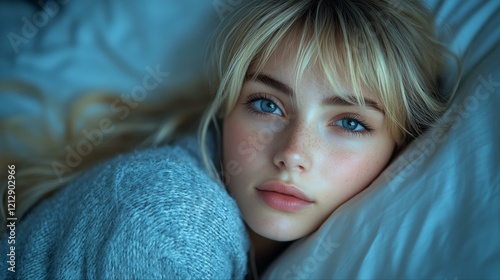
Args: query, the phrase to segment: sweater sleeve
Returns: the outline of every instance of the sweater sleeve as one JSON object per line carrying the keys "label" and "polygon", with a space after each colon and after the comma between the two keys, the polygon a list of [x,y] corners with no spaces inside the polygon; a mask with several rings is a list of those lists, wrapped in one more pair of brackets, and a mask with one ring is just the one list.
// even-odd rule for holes
{"label": "sweater sleeve", "polygon": [[141,278],[214,279],[244,278],[246,268],[246,248],[244,227],[238,215],[238,211],[235,204],[222,187],[210,178],[197,164],[184,149],[173,149],[168,159],[162,159],[160,164],[151,161],[147,170],[133,164],[119,171],[123,176],[116,181],[115,188],[119,215],[106,243],[102,248],[104,258],[97,274],[110,278],[137,277]]}
{"label": "sweater sleeve", "polygon": [[53,279],[71,278],[142,279],[242,279],[246,273],[248,238],[236,204],[223,188],[209,176],[191,150],[181,146],[170,146],[124,155],[97,166],[33,209],[23,222],[19,223],[17,276],[22,278]]}

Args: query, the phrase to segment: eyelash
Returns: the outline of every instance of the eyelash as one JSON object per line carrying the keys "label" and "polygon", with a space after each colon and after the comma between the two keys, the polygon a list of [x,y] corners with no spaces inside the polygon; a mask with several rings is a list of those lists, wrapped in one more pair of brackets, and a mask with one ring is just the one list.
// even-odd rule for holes
{"label": "eyelash", "polygon": [[352,120],[358,123],[365,129],[361,131],[355,131],[346,129],[340,126],[338,126],[341,129],[346,133],[357,136],[361,136],[369,134],[373,131],[373,128],[367,124],[365,120],[363,120],[360,116],[352,114],[346,114],[340,117],[335,121],[333,123],[334,127],[338,125],[335,125],[336,122],[339,121],[347,119],[348,120]]}
{"label": "eyelash", "polygon": [[269,95],[262,93],[259,93],[255,94],[249,95],[243,103],[249,111],[250,113],[258,115],[277,115],[275,114],[262,112],[254,108],[252,103],[256,101],[263,100],[268,100],[272,102],[277,106],[280,111],[284,112],[284,110],[278,105],[279,103],[275,98]]}

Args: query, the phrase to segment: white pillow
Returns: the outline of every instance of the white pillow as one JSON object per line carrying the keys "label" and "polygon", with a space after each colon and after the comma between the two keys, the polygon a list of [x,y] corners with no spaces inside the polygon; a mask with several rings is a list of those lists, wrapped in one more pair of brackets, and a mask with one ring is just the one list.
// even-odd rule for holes
{"label": "white pillow", "polygon": [[429,279],[498,278],[500,274],[500,130],[498,118],[500,103],[500,1],[478,1],[428,0],[424,2],[436,13],[442,36],[450,32],[453,36],[446,35],[449,47],[463,59],[464,75],[452,105],[443,119],[454,121],[451,130],[445,126],[431,130],[414,142],[364,191],[337,209],[315,233],[294,243],[266,272],[264,279],[323,279],[327,278],[344,279]]}

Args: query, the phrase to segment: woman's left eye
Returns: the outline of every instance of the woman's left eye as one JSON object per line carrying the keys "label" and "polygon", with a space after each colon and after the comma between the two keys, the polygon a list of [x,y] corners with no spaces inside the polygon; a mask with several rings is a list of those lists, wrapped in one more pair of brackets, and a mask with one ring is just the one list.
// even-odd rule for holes
{"label": "woman's left eye", "polygon": [[252,108],[260,113],[274,114],[279,115],[283,115],[283,112],[281,111],[276,103],[268,99],[264,98],[259,98],[259,99],[251,101],[250,104]]}
{"label": "woman's left eye", "polygon": [[366,131],[367,129],[361,122],[351,118],[344,118],[338,121],[334,124],[346,130],[354,132],[359,132]]}

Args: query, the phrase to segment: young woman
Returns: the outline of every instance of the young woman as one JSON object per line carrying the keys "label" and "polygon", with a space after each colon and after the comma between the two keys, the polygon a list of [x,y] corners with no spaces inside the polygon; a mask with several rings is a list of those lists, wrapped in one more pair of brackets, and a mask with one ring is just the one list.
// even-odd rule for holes
{"label": "young woman", "polygon": [[[336,208],[368,186],[387,165],[394,154],[433,123],[445,110],[446,104],[438,93],[438,79],[443,63],[443,47],[435,40],[431,16],[418,1],[361,0],[329,1],[316,0],[274,1],[255,0],[244,2],[224,23],[210,51],[211,79],[213,96],[200,124],[200,154],[188,137],[160,148],[146,149],[94,166],[98,159],[111,154],[105,150],[116,142],[96,146],[90,161],[78,167],[82,170],[92,166],[68,183],[57,183],[52,173],[24,190],[26,217],[19,224],[20,261],[19,270],[26,276],[69,276],[68,271],[82,277],[93,275],[101,276],[242,278],[246,273],[246,254],[249,246],[253,277],[259,275],[288,243],[314,232]],[[130,135],[153,135],[156,143],[165,143],[181,134],[172,126],[189,124],[199,110],[190,108],[194,101],[185,101],[182,110],[166,111],[168,118],[165,127],[155,118],[151,131],[131,125],[129,129],[116,131],[111,139],[123,139]],[[34,166],[19,174],[19,179],[42,167]],[[246,225],[246,233],[233,200],[234,199]],[[28,262],[27,256],[35,256],[35,261]],[[230,196],[219,185],[225,185]]]}

